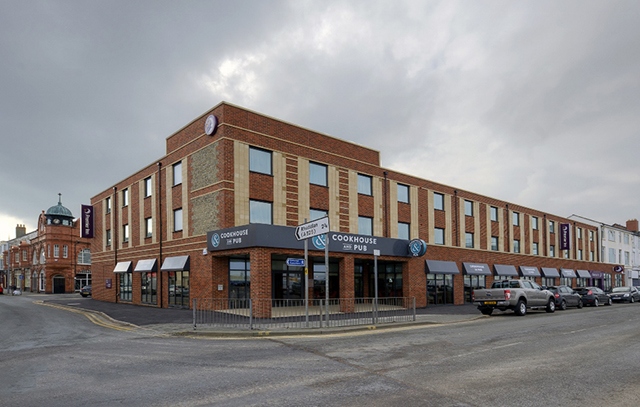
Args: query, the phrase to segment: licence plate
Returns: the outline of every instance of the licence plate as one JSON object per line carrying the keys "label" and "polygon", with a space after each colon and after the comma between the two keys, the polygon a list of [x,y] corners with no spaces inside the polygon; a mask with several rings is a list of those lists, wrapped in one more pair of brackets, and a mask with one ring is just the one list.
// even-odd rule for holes
{"label": "licence plate", "polygon": [[496,305],[496,301],[485,301],[484,304],[487,305]]}

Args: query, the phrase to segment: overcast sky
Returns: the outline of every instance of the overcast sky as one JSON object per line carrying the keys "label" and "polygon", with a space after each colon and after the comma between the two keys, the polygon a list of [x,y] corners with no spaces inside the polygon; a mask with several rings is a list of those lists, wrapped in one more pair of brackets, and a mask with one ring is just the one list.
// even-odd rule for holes
{"label": "overcast sky", "polygon": [[612,225],[640,216],[640,1],[415,1],[229,1],[118,1],[0,0],[0,241],[14,237],[18,222],[34,231],[39,213],[56,204],[61,192],[63,204],[78,217],[81,203],[165,155],[165,138],[218,103],[225,101],[380,151],[384,167],[561,216],[576,214]]}

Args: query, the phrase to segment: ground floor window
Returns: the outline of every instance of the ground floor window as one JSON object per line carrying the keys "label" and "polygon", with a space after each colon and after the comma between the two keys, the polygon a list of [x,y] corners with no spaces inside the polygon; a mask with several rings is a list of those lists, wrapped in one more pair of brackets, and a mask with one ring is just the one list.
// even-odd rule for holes
{"label": "ground floor window", "polygon": [[39,284],[39,290],[40,292],[44,292],[46,290],[45,283],[45,273],[43,272],[40,273]]}
{"label": "ground floor window", "polygon": [[587,278],[578,278],[577,281],[577,287],[584,287],[589,285],[589,279]]}
{"label": "ground floor window", "polygon": [[453,304],[453,275],[449,274],[437,274],[427,273],[427,290],[428,304]]}
{"label": "ground floor window", "polygon": [[530,276],[523,276],[519,279],[523,280],[536,281],[536,277]]}
{"label": "ground floor window", "polygon": [[157,272],[141,272],[141,302],[148,304],[157,304]]}
{"label": "ground floor window", "polygon": [[464,275],[464,290],[465,288],[464,299],[465,303],[472,303],[472,291],[475,289],[482,289],[486,288],[486,275]]}
{"label": "ground floor window", "polygon": [[560,280],[560,284],[563,285],[570,286],[568,287],[573,287],[573,280],[575,279],[563,277]]}
{"label": "ground floor window", "polygon": [[612,287],[612,279],[610,274],[604,274],[604,281],[601,279],[593,279],[594,283],[593,284],[601,288],[605,291],[611,291]]}
{"label": "ground floor window", "polygon": [[[397,297],[403,297],[403,282],[402,263],[394,262],[388,262],[378,261],[378,298]],[[356,259],[354,265],[354,292],[355,298],[370,298],[375,297],[375,265],[373,261]]]}
{"label": "ground floor window", "polygon": [[542,285],[549,287],[554,286],[555,286],[555,278],[549,277],[546,277],[542,278]]}
{"label": "ground floor window", "polygon": [[240,258],[229,258],[229,297],[232,301],[245,300],[250,299],[250,285],[251,281],[250,274],[250,261],[248,257],[244,257]]}
{"label": "ground floor window", "polygon": [[515,278],[515,276],[500,275],[496,275],[494,278],[494,281],[509,280]]}
{"label": "ground floor window", "polygon": [[189,307],[190,296],[189,285],[189,271],[184,270],[182,271],[176,271],[168,272],[169,288],[169,306],[182,307]]}
{"label": "ground floor window", "polygon": [[[317,258],[313,263],[313,271],[312,275],[313,281],[313,299],[326,299],[326,266],[323,259]],[[329,263],[329,298],[339,298],[340,289],[339,288],[339,264],[330,260]]]}
{"label": "ground floor window", "polygon": [[132,301],[132,273],[118,273],[119,295],[119,299],[122,301]]}
{"label": "ground floor window", "polygon": [[620,274],[615,274],[615,287],[620,287],[624,285],[623,282],[623,276]]}
{"label": "ground floor window", "polygon": [[91,280],[91,276],[90,272],[81,272],[76,274],[75,281],[74,290],[76,291],[80,291],[82,287],[92,284]]}

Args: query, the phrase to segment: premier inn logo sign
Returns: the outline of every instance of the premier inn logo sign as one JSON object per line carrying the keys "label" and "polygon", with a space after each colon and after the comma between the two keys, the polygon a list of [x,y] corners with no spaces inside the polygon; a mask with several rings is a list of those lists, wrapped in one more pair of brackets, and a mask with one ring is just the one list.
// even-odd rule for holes
{"label": "premier inn logo sign", "polygon": [[560,224],[560,250],[569,250],[570,248],[570,224]]}
{"label": "premier inn logo sign", "polygon": [[81,205],[81,213],[82,211],[81,220],[81,238],[94,238],[94,211],[93,206],[89,205]]}

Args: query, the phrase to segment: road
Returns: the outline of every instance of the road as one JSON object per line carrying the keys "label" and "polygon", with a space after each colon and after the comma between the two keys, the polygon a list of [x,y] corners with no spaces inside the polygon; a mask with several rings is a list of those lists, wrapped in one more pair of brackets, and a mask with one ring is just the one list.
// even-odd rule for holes
{"label": "road", "polygon": [[532,312],[522,318],[506,312],[476,321],[449,325],[418,326],[391,330],[330,335],[232,339],[212,339],[176,337],[142,328],[127,330],[97,325],[84,315],[33,303],[39,296],[0,296],[0,405],[13,406],[323,406],[552,406],[563,405],[596,406],[635,406],[640,398],[639,367],[640,304],[567,310],[554,313]]}

